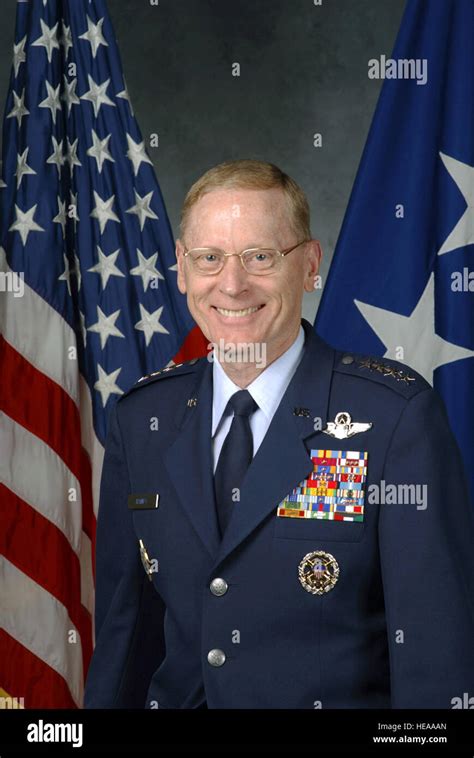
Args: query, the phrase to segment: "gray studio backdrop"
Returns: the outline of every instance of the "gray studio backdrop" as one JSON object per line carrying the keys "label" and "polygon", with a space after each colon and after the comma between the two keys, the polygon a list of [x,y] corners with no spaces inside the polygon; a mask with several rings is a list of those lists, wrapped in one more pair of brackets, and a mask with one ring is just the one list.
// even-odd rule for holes
{"label": "gray studio backdrop", "polygon": [[[256,158],[274,162],[301,184],[307,194],[312,212],[312,234],[321,241],[324,257],[321,272],[324,283],[382,82],[367,79],[368,59],[391,54],[406,0],[323,0],[320,7],[311,0],[160,0],[157,6],[146,0],[107,0],[119,44],[125,76],[135,113],[146,142],[154,132],[159,135],[159,148],[149,148],[176,238],[178,233],[180,207],[187,189],[206,169],[222,161],[237,158]],[[16,0],[0,0],[0,110],[3,111],[10,72]],[[304,315],[313,322],[321,292],[305,296]],[[314,133],[322,134],[322,147],[313,147]],[[232,76],[232,64],[240,63],[240,77]]]}

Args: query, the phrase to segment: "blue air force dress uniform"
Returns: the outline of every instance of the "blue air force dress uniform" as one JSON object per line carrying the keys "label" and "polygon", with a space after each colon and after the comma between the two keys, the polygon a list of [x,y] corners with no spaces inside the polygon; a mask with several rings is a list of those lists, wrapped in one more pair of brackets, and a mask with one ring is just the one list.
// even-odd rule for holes
{"label": "blue air force dress uniform", "polygon": [[111,414],[102,478],[97,536],[96,644],[86,683],[85,707],[92,708],[263,708],[452,708],[474,693],[474,522],[458,451],[439,397],[421,376],[399,362],[337,352],[320,339],[304,319],[304,349],[284,372],[287,385],[281,388],[270,424],[256,411],[252,429],[256,448],[222,538],[216,511],[213,472],[230,421],[224,417],[218,431],[212,428],[213,402],[225,406],[227,389],[223,381],[213,399],[213,366],[204,358],[149,375],[118,400]]}

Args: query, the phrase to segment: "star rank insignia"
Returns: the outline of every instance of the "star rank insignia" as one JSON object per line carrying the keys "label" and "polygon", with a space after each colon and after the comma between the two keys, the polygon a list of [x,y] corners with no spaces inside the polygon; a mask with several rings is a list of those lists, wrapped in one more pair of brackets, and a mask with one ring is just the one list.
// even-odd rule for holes
{"label": "star rank insignia", "polygon": [[138,379],[138,383],[143,381],[154,376],[164,374],[172,370],[180,367],[186,364],[190,365],[194,365],[198,360],[198,358],[194,358],[189,361],[169,365],[160,370],[151,373],[143,376]]}
{"label": "star rank insignia", "polygon": [[139,382],[144,381],[144,380],[161,374],[166,373],[171,370],[179,367],[183,365],[183,363],[179,363],[177,364],[173,364],[162,369],[143,376],[137,381]]}
{"label": "star rank insignia", "polygon": [[366,358],[359,362],[360,368],[365,368],[371,371],[376,371],[384,376],[389,376],[393,378],[397,381],[401,381],[407,384],[410,382],[415,381],[415,377],[411,376],[403,370],[382,362],[373,358]]}

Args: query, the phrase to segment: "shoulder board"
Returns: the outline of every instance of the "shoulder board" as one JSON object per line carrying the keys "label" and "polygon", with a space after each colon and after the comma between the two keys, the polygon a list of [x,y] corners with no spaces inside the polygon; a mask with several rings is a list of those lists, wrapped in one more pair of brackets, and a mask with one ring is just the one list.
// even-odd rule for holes
{"label": "shoulder board", "polygon": [[420,374],[407,365],[393,359],[347,352],[336,352],[334,370],[355,376],[378,382],[403,395],[408,398],[417,394],[421,391],[432,387]]}
{"label": "shoulder board", "polygon": [[191,360],[181,363],[169,365],[160,370],[152,372],[149,374],[142,377],[124,393],[120,396],[119,400],[123,398],[133,391],[149,384],[159,379],[190,373],[194,370],[194,366],[199,362],[200,358],[195,358]]}

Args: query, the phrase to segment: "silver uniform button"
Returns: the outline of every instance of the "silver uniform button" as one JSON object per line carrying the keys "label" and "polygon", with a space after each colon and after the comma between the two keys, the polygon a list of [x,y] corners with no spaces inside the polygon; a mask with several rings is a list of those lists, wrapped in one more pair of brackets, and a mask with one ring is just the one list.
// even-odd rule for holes
{"label": "silver uniform button", "polygon": [[215,596],[219,596],[223,595],[227,592],[228,586],[227,582],[223,578],[217,577],[212,580],[210,584],[210,590]]}
{"label": "silver uniform button", "polygon": [[345,354],[342,358],[342,363],[346,365],[349,365],[353,363],[354,362],[354,358],[353,356],[349,354]]}
{"label": "silver uniform button", "polygon": [[210,665],[217,667],[223,665],[226,659],[225,653],[219,649],[212,649],[208,652],[207,659]]}

